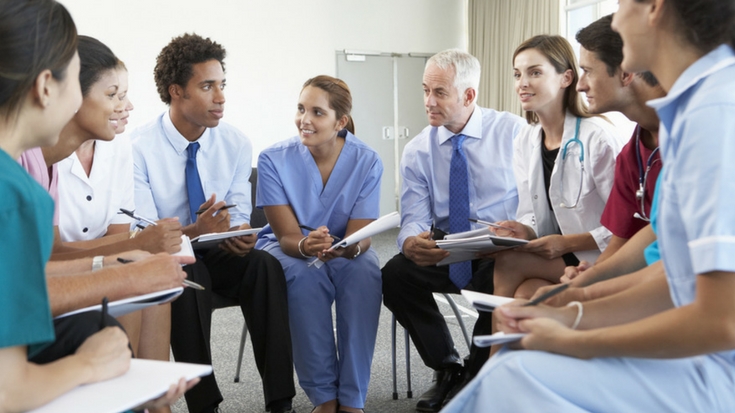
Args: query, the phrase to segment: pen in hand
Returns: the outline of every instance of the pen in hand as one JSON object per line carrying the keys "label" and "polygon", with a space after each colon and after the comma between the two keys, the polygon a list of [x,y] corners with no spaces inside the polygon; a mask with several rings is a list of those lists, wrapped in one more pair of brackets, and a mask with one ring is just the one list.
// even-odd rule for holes
{"label": "pen in hand", "polygon": [[[231,205],[226,205],[216,211],[219,211],[235,207],[237,205],[233,204],[229,204]],[[196,215],[199,215],[203,213],[209,209],[210,208],[202,208],[195,212]]]}
{"label": "pen in hand", "polygon": [[101,311],[101,315],[100,330],[103,330],[106,326],[106,321],[108,310],[108,299],[105,295],[102,300],[101,307],[102,307]]}
{"label": "pen in hand", "polygon": [[[184,279],[182,282],[184,285],[195,289],[198,290],[205,290],[205,288],[201,285],[192,281]],[[123,264],[132,263],[133,261],[134,260],[126,259],[118,256],[117,261]]]}
{"label": "pen in hand", "polygon": [[555,295],[562,292],[567,289],[571,285],[568,283],[564,283],[566,284],[562,284],[540,296],[535,299],[528,302],[522,306],[534,306],[539,304]]}
{"label": "pen in hand", "polygon": [[119,208],[120,213],[124,214],[134,219],[145,222],[150,225],[157,225],[155,221],[137,215],[132,211],[123,208]]}
{"label": "pen in hand", "polygon": [[503,226],[493,223],[486,221],[475,219],[469,218],[469,221],[483,225],[485,225],[498,229],[503,229],[508,231],[515,232],[512,228]]}
{"label": "pen in hand", "polygon": [[[304,229],[310,231],[316,231],[316,229],[305,225],[299,225],[299,228]],[[337,236],[330,234],[331,237],[337,242],[341,241],[341,238]]]}

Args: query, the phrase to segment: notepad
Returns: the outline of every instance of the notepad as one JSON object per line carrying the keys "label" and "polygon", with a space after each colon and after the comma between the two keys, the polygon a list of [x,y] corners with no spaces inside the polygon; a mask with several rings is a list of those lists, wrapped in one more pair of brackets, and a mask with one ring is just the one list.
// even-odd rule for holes
{"label": "notepad", "polygon": [[491,335],[483,335],[475,336],[473,339],[474,344],[478,347],[489,347],[493,345],[502,344],[517,341],[523,338],[527,333],[511,333],[507,334],[503,332],[498,332]]}
{"label": "notepad", "polygon": [[213,371],[211,365],[205,365],[137,359],[133,359],[127,372],[121,376],[106,381],[79,386],[41,407],[30,411],[29,413],[55,413],[64,412],[87,413],[117,413],[129,410],[165,394],[171,385],[177,383],[182,376],[188,381],[196,377],[201,377],[209,374]]}
{"label": "notepad", "polygon": [[528,243],[528,240],[515,238],[494,236],[487,228],[479,229],[445,236],[445,239],[436,241],[437,247],[445,250],[450,251],[450,255],[436,264],[439,266],[476,259],[478,253],[487,253],[500,251],[516,247]]}
{"label": "notepad", "polygon": [[[128,298],[111,302],[108,305],[108,313],[113,317],[117,317],[155,305],[164,304],[173,300],[183,293],[183,287],[178,287],[147,294]],[[101,311],[101,305],[99,304],[58,315],[55,319],[66,317],[72,315],[90,311]]]}
{"label": "notepad", "polygon": [[491,312],[497,307],[504,304],[514,301],[514,298],[506,297],[466,290],[461,290],[461,294],[473,305],[473,307],[480,311]]}
{"label": "notepad", "polygon": [[191,239],[191,243],[194,250],[209,248],[226,239],[240,236],[244,236],[258,233],[264,228],[252,228],[248,229],[239,230],[205,234],[199,236]]}
{"label": "notepad", "polygon": [[[398,227],[400,224],[400,215],[396,212],[392,212],[381,217],[333,245],[329,250],[333,250],[337,248],[350,246],[362,240],[366,239],[390,229]],[[307,265],[315,265],[318,269],[323,265],[322,261],[316,258]]]}

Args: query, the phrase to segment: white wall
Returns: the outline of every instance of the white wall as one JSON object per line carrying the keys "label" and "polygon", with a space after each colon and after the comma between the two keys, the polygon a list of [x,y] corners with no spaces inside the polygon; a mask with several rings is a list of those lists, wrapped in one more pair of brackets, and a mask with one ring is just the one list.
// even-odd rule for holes
{"label": "white wall", "polygon": [[219,1],[183,0],[130,0],[119,2],[92,0],[61,0],[73,16],[80,33],[97,38],[110,47],[126,64],[130,73],[130,96],[136,108],[131,115],[129,128],[134,128],[147,122],[166,108],[157,94],[152,74],[156,56],[171,38],[186,32],[194,32],[219,42],[226,48],[228,55],[226,59],[227,81],[225,120],[241,129],[254,143],[254,156],[271,144],[296,134],[292,121],[300,88],[305,80],[319,74],[335,75],[335,50],[346,49],[375,50],[385,52],[435,52],[452,47],[466,48],[465,0],[278,0],[274,1],[234,0]]}

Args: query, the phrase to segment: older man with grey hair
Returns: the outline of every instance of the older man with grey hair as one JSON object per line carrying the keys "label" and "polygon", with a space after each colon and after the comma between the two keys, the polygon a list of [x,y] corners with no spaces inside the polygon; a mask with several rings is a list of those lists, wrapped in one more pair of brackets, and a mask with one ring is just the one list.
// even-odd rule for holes
{"label": "older man with grey hair", "polygon": [[[441,239],[445,234],[471,230],[469,218],[493,222],[514,219],[518,201],[512,165],[513,153],[513,139],[526,122],[518,116],[477,106],[476,101],[481,71],[479,62],[474,56],[453,48],[441,52],[428,59],[423,76],[424,102],[430,125],[406,145],[400,167],[403,180],[401,200],[401,229],[397,242],[401,252],[390,260],[382,270],[384,303],[409,332],[425,364],[435,370],[435,381],[432,387],[419,398],[416,409],[420,411],[433,412],[440,410],[450,391],[476,374],[488,356],[488,352],[474,347],[464,369],[446,324],[433,298],[433,292],[458,293],[462,289],[491,293],[493,289],[493,261],[477,259],[447,266],[436,266],[450,253],[436,247],[435,239]],[[473,334],[489,334],[491,326],[489,313],[481,313]]]}

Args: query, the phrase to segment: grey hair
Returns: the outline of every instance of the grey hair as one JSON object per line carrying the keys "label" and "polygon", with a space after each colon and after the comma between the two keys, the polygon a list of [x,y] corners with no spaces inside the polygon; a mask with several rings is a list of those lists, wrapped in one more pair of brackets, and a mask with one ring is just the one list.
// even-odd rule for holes
{"label": "grey hair", "polygon": [[474,56],[459,49],[447,49],[434,55],[427,60],[427,65],[432,64],[443,70],[447,70],[452,67],[455,71],[454,85],[461,97],[466,89],[471,88],[478,92],[481,73],[481,68],[479,60]]}

